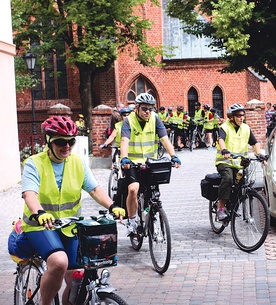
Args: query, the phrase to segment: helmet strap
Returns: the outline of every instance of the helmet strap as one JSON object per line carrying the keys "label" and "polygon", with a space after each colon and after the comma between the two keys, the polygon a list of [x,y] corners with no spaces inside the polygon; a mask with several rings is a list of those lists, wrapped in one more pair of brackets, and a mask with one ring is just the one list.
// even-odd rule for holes
{"label": "helmet strap", "polygon": [[[54,152],[52,148],[52,143],[50,141],[51,137],[46,135],[45,136],[46,142],[51,152],[56,159],[62,161],[60,160],[64,160],[62,158],[58,158]],[[47,138],[48,138],[48,142],[47,139]]]}

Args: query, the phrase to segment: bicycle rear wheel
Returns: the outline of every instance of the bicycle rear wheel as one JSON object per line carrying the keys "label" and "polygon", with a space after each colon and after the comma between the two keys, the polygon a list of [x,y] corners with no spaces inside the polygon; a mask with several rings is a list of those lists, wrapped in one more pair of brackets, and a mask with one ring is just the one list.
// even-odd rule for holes
{"label": "bicycle rear wheel", "polygon": [[108,184],[108,194],[111,199],[114,200],[114,195],[116,195],[118,190],[118,170],[114,169],[112,169],[110,173]]}
{"label": "bicycle rear wheel", "polygon": [[150,212],[149,219],[148,227],[149,245],[150,253],[153,265],[155,269],[158,273],[162,274],[166,272],[169,266],[171,258],[171,238],[169,224],[166,214],[162,207],[158,206],[159,205],[155,205],[151,207]]}
{"label": "bicycle rear wheel", "polygon": [[98,295],[100,299],[100,304],[103,305],[128,305],[126,301],[116,294],[115,293],[99,292],[98,291]]}
{"label": "bicycle rear wheel", "polygon": [[217,205],[218,201],[217,200],[215,201],[209,201],[209,219],[211,227],[214,233],[219,234],[225,229],[225,225],[224,222],[216,220],[217,209]]}
{"label": "bicycle rear wheel", "polygon": [[[33,305],[37,305],[41,304],[41,298],[40,291],[39,287],[42,274],[37,265],[36,265],[31,261],[26,265],[20,265],[18,273],[15,280],[14,293],[14,305],[21,305],[26,304]],[[59,305],[59,299],[57,294],[53,301],[52,305]],[[31,296],[34,298],[30,301]]]}
{"label": "bicycle rear wheel", "polygon": [[233,238],[238,247],[242,250],[246,252],[251,252],[257,250],[264,242],[267,236],[269,230],[270,222],[269,212],[266,201],[260,194],[253,190],[249,190],[247,194],[243,200],[238,202],[235,207],[232,215],[231,224],[231,229]]}

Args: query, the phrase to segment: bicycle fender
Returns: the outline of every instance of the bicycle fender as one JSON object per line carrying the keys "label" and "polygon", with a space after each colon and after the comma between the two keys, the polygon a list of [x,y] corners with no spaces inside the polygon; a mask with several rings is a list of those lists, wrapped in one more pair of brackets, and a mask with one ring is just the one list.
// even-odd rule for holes
{"label": "bicycle fender", "polygon": [[116,288],[108,286],[109,287],[102,287],[98,289],[97,288],[97,293],[100,292],[112,293],[113,292],[117,290]]}

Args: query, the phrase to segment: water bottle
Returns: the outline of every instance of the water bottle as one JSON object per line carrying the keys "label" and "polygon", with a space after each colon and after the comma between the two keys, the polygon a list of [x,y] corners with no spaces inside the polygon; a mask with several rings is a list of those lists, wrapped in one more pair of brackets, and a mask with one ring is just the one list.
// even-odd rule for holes
{"label": "water bottle", "polygon": [[69,301],[71,304],[75,304],[77,299],[78,292],[80,287],[81,281],[83,277],[84,273],[82,270],[76,270],[78,271],[74,271],[72,275],[72,284],[69,296]]}
{"label": "water bottle", "polygon": [[243,176],[243,169],[241,169],[237,172],[235,182],[236,185],[240,183],[239,182]]}
{"label": "water bottle", "polygon": [[149,210],[149,207],[146,207],[143,212],[143,220],[145,220]]}

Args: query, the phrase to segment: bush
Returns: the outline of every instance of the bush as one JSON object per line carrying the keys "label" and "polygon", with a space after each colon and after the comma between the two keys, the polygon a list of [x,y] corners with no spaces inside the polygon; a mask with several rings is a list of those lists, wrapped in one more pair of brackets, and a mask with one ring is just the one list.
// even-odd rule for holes
{"label": "bush", "polygon": [[[29,145],[25,146],[21,151],[20,149],[20,161],[22,162],[26,159],[32,155],[32,147],[31,145]],[[34,152],[33,154],[35,154],[39,153],[43,151],[45,147],[45,145],[41,145],[37,143],[34,146]]]}

